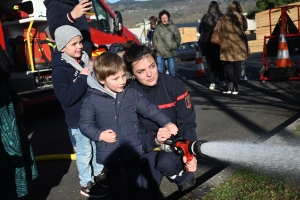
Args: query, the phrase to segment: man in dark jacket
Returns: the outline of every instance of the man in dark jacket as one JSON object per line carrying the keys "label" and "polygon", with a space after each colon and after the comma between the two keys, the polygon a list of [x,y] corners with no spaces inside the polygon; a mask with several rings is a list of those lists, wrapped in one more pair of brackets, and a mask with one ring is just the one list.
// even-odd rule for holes
{"label": "man in dark jacket", "polygon": [[44,4],[47,10],[46,14],[48,23],[49,25],[49,29],[51,37],[55,40],[54,31],[59,27],[63,25],[69,25],[73,26],[78,29],[81,33],[83,37],[83,49],[91,58],[93,44],[91,38],[89,27],[86,18],[86,12],[92,9],[92,3],[88,0],[83,0],[80,2],[77,0],[44,0]]}
{"label": "man in dark jacket", "polygon": [[156,51],[157,61],[158,67],[158,71],[163,73],[164,71],[164,67],[166,59],[167,61],[167,67],[170,75],[174,77],[175,77],[175,58],[177,55],[176,50],[179,45],[180,45],[181,41],[181,37],[178,29],[173,23],[171,19],[170,21],[170,14],[168,11],[164,10],[159,13],[159,17],[160,21],[156,27],[153,37],[153,46]]}

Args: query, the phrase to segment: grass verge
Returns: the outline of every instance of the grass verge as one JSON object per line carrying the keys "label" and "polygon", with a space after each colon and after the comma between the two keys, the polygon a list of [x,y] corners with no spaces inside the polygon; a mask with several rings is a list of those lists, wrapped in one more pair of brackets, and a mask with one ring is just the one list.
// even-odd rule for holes
{"label": "grass verge", "polygon": [[251,172],[243,170],[234,174],[232,178],[219,186],[219,187],[211,191],[208,195],[203,198],[203,200],[296,200],[300,199],[300,186],[291,180],[284,180],[276,178],[269,176],[259,174],[255,172]]}
{"label": "grass verge", "polygon": [[294,133],[294,134],[299,135],[300,135],[300,125],[299,125],[295,128]]}

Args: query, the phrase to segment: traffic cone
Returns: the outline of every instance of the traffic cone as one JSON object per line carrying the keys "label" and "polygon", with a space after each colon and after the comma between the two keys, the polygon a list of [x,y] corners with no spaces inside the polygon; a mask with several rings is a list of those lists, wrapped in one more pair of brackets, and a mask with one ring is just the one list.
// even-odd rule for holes
{"label": "traffic cone", "polygon": [[202,56],[200,50],[200,49],[197,45],[196,49],[195,58],[195,70],[193,78],[194,77],[201,77],[206,76],[206,71],[203,64],[202,60]]}
{"label": "traffic cone", "polygon": [[286,40],[284,28],[281,28],[279,39],[279,41],[277,57],[275,65],[275,67],[284,68],[292,66],[290,58],[289,53],[287,42]]}

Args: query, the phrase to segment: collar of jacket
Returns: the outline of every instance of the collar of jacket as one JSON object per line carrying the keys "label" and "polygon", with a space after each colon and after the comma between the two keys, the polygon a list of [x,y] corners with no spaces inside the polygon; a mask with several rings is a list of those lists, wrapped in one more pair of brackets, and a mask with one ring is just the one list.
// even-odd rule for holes
{"label": "collar of jacket", "polygon": [[160,77],[158,73],[158,78],[157,83],[153,86],[146,86],[142,84],[137,80],[135,78],[136,83],[140,85],[143,90],[148,93],[150,93],[156,90],[159,86],[159,81]]}
{"label": "collar of jacket", "polygon": [[169,19],[167,24],[165,25],[160,21],[158,21],[158,25],[163,26],[161,27],[168,26],[174,24],[172,20],[170,19]]}

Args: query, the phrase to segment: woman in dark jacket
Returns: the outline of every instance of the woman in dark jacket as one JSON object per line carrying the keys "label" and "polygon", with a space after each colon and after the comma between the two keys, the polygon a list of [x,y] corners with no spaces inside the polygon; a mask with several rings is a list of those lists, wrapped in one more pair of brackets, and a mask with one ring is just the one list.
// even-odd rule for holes
{"label": "woman in dark jacket", "polygon": [[[162,73],[158,73],[157,63],[155,61],[155,55],[151,49],[143,45],[133,44],[126,51],[124,55],[124,59],[128,71],[132,74],[134,78],[130,83],[129,87],[135,89],[165,112],[170,117],[172,122],[177,125],[179,131],[178,136],[191,141],[197,140],[196,129],[196,115],[194,107],[191,101],[190,96],[183,82],[176,78]],[[195,179],[193,173],[196,169],[197,165],[197,161],[195,157],[191,161],[187,162],[183,157],[173,152],[161,151],[153,151],[153,149],[158,148],[165,150],[164,141],[172,136],[165,128],[161,128],[154,122],[141,116],[139,116],[142,125],[141,136],[144,153],[142,157],[141,169],[142,171],[145,197],[144,200],[153,199],[159,199],[159,189],[163,176],[166,176],[176,184],[181,192],[191,187],[195,184]],[[189,169],[186,172],[185,168]]]}
{"label": "woman in dark jacket", "polygon": [[218,77],[220,82],[224,80],[224,75],[223,68],[222,64],[220,60],[220,46],[217,45],[210,42],[211,38],[211,36],[219,18],[224,15],[220,11],[218,3],[215,1],[211,1],[209,5],[208,12],[203,17],[200,23],[199,28],[199,34],[201,35],[199,40],[199,44],[202,50],[203,56],[205,56],[207,62],[207,66],[208,72],[207,71],[209,82],[209,88],[210,90],[214,90],[215,86],[215,76]]}

